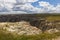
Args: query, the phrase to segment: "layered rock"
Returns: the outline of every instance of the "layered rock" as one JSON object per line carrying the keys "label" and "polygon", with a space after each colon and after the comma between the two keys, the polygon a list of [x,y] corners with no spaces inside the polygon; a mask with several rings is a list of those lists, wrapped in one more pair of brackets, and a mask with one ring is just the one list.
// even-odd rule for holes
{"label": "layered rock", "polygon": [[21,35],[25,34],[28,35],[33,35],[42,33],[40,29],[36,28],[35,26],[31,26],[29,22],[23,21],[19,22],[11,23],[5,22],[7,23],[0,23],[0,24],[2,27],[2,29],[6,31],[11,33],[15,33]]}

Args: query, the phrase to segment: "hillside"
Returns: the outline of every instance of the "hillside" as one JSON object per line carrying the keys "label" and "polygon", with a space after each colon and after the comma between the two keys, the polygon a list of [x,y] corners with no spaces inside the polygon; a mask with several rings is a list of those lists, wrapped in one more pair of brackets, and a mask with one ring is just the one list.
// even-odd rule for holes
{"label": "hillside", "polygon": [[[45,14],[47,15],[43,14],[26,14],[28,15],[24,14],[20,14],[22,15],[17,14],[13,15],[0,15],[0,40],[6,40],[10,38],[10,40],[31,40],[29,39],[34,40],[46,40],[44,39],[48,40],[52,39],[50,40],[57,38],[58,39],[60,39],[56,37],[59,37],[60,35],[60,16],[58,13],[57,15],[53,14]],[[5,36],[6,36],[6,37],[5,38]],[[15,37],[14,38],[14,36],[15,36]],[[22,38],[21,39],[21,37],[22,37]]]}

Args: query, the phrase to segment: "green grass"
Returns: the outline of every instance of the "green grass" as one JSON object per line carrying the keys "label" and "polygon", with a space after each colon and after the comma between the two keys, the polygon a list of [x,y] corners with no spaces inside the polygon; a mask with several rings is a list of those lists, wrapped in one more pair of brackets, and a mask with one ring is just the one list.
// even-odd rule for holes
{"label": "green grass", "polygon": [[14,35],[10,33],[6,33],[2,31],[0,31],[0,40],[50,40],[48,39],[52,40],[52,38],[56,38],[56,37],[60,36],[60,32],[58,33],[51,34],[45,33],[44,33],[37,35]]}
{"label": "green grass", "polygon": [[48,21],[53,21],[60,20],[60,14],[36,14],[36,17],[46,18]]}
{"label": "green grass", "polygon": [[48,21],[53,21],[60,20],[60,16],[48,16],[50,17],[46,17]]}

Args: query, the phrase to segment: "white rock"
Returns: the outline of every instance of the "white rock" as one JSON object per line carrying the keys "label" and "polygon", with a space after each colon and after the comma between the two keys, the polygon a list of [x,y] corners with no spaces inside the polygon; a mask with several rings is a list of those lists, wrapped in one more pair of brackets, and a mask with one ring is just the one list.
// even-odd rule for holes
{"label": "white rock", "polygon": [[[37,34],[42,33],[41,30],[35,27],[30,25],[29,22],[21,21],[22,22],[12,23],[7,23],[6,25],[10,27],[8,27],[4,26],[3,28],[7,30],[5,31],[8,31],[12,33],[16,33],[20,35],[26,34],[27,35],[33,35]],[[2,23],[2,24],[6,24],[4,23]],[[0,24],[1,24],[1,23],[0,23]]]}

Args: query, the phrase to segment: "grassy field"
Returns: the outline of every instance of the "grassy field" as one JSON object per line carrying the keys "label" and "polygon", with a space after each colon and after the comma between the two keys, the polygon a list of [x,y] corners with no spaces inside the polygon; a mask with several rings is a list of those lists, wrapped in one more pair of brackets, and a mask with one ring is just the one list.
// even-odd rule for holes
{"label": "grassy field", "polygon": [[46,17],[48,21],[59,21],[60,20],[60,16],[48,16],[50,17]]}
{"label": "grassy field", "polygon": [[45,18],[49,21],[57,21],[55,20],[59,21],[60,19],[60,14],[39,14],[41,15],[38,14],[35,16]]}
{"label": "grassy field", "polygon": [[51,34],[45,33],[44,33],[37,35],[27,35],[29,36],[25,35],[14,35],[10,33],[5,33],[4,31],[0,31],[0,40],[51,40],[55,38],[60,36],[60,32],[58,33]]}

